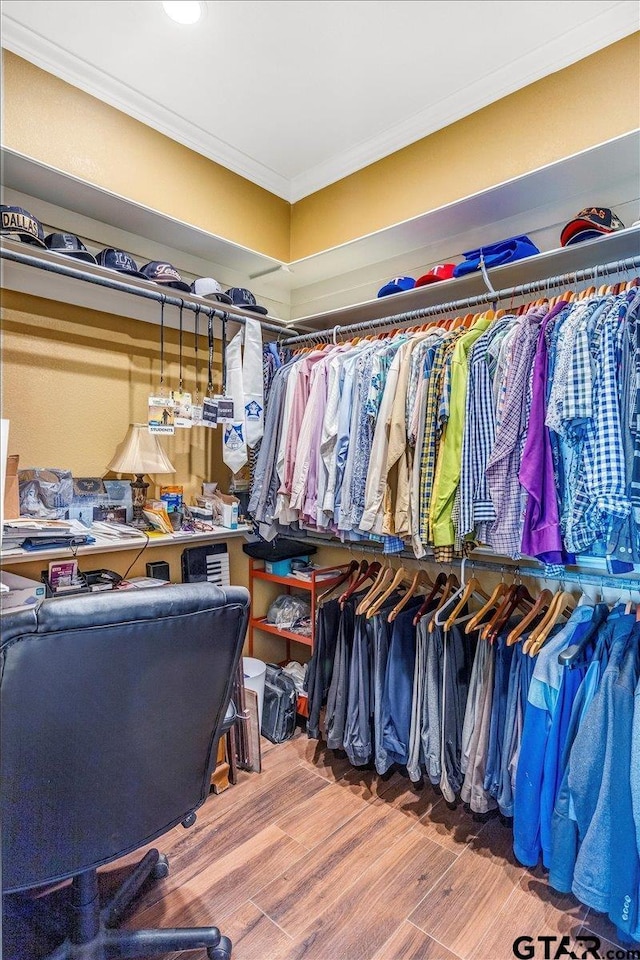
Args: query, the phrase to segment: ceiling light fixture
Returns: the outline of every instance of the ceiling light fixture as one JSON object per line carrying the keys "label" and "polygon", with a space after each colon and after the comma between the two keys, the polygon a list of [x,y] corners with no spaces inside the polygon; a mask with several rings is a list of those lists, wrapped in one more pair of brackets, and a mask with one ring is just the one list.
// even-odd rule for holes
{"label": "ceiling light fixture", "polygon": [[202,3],[197,0],[163,0],[162,5],[166,14],[174,21],[180,24],[187,25],[195,24],[200,18],[202,14]]}

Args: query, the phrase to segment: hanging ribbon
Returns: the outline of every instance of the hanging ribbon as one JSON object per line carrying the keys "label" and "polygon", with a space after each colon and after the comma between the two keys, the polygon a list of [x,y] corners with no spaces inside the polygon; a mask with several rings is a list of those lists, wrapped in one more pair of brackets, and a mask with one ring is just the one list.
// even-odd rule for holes
{"label": "hanging ribbon", "polygon": [[244,466],[248,458],[245,432],[244,413],[244,401],[241,351],[243,334],[241,329],[228,345],[226,352],[226,393],[234,402],[234,419],[224,424],[223,435],[223,460],[235,475]]}
{"label": "hanging ribbon", "polygon": [[256,319],[247,318],[245,326],[244,354],[242,368],[242,377],[246,442],[249,447],[254,447],[261,440],[264,430],[264,397],[262,355],[263,351],[261,325]]}

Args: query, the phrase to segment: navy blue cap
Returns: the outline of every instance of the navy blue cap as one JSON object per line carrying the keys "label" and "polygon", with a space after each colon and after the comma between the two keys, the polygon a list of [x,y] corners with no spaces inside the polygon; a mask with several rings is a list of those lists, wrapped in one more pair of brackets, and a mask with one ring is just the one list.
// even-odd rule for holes
{"label": "navy blue cap", "polygon": [[384,285],[378,292],[377,297],[379,298],[400,292],[406,291],[414,288],[416,283],[414,278],[403,276],[393,278]]}
{"label": "navy blue cap", "polygon": [[269,312],[264,306],[257,304],[255,297],[247,288],[234,288],[227,289],[226,293],[231,299],[231,303],[244,309],[265,315]]}
{"label": "navy blue cap", "polygon": [[44,247],[44,230],[39,220],[22,207],[8,205],[1,205],[1,235],[13,237],[21,241],[30,243]]}
{"label": "navy blue cap", "polygon": [[137,277],[141,279],[148,279],[139,271],[136,263],[130,255],[123,251],[112,248],[106,248],[98,253],[96,259],[98,264],[105,267],[128,275]]}
{"label": "navy blue cap", "polygon": [[166,285],[186,292],[190,292],[190,287],[181,277],[178,271],[170,263],[166,262],[152,261],[141,268],[142,274],[148,279],[160,284]]}
{"label": "navy blue cap", "polygon": [[87,249],[77,236],[66,233],[51,233],[45,239],[45,244],[48,249],[89,263],[96,264],[96,259]]}

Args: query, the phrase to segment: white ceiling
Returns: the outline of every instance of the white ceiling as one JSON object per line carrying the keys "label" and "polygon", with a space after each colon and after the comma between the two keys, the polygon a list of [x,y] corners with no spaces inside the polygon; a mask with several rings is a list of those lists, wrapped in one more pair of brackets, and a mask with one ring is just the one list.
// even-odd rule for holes
{"label": "white ceiling", "polygon": [[180,26],[169,20],[156,0],[4,0],[2,7],[3,46],[282,197],[293,202],[462,117],[639,29],[640,18],[637,0],[459,0],[452,2],[409,0],[205,0],[205,16],[196,26]]}

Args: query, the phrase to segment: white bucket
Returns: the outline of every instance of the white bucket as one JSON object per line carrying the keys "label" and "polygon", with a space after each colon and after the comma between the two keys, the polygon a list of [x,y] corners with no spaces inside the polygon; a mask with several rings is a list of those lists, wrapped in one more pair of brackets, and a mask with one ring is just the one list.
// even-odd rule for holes
{"label": "white bucket", "polygon": [[262,719],[266,671],[266,664],[260,660],[250,657],[243,657],[243,665],[244,687],[256,691],[258,698],[258,710],[260,729],[262,726]]}

